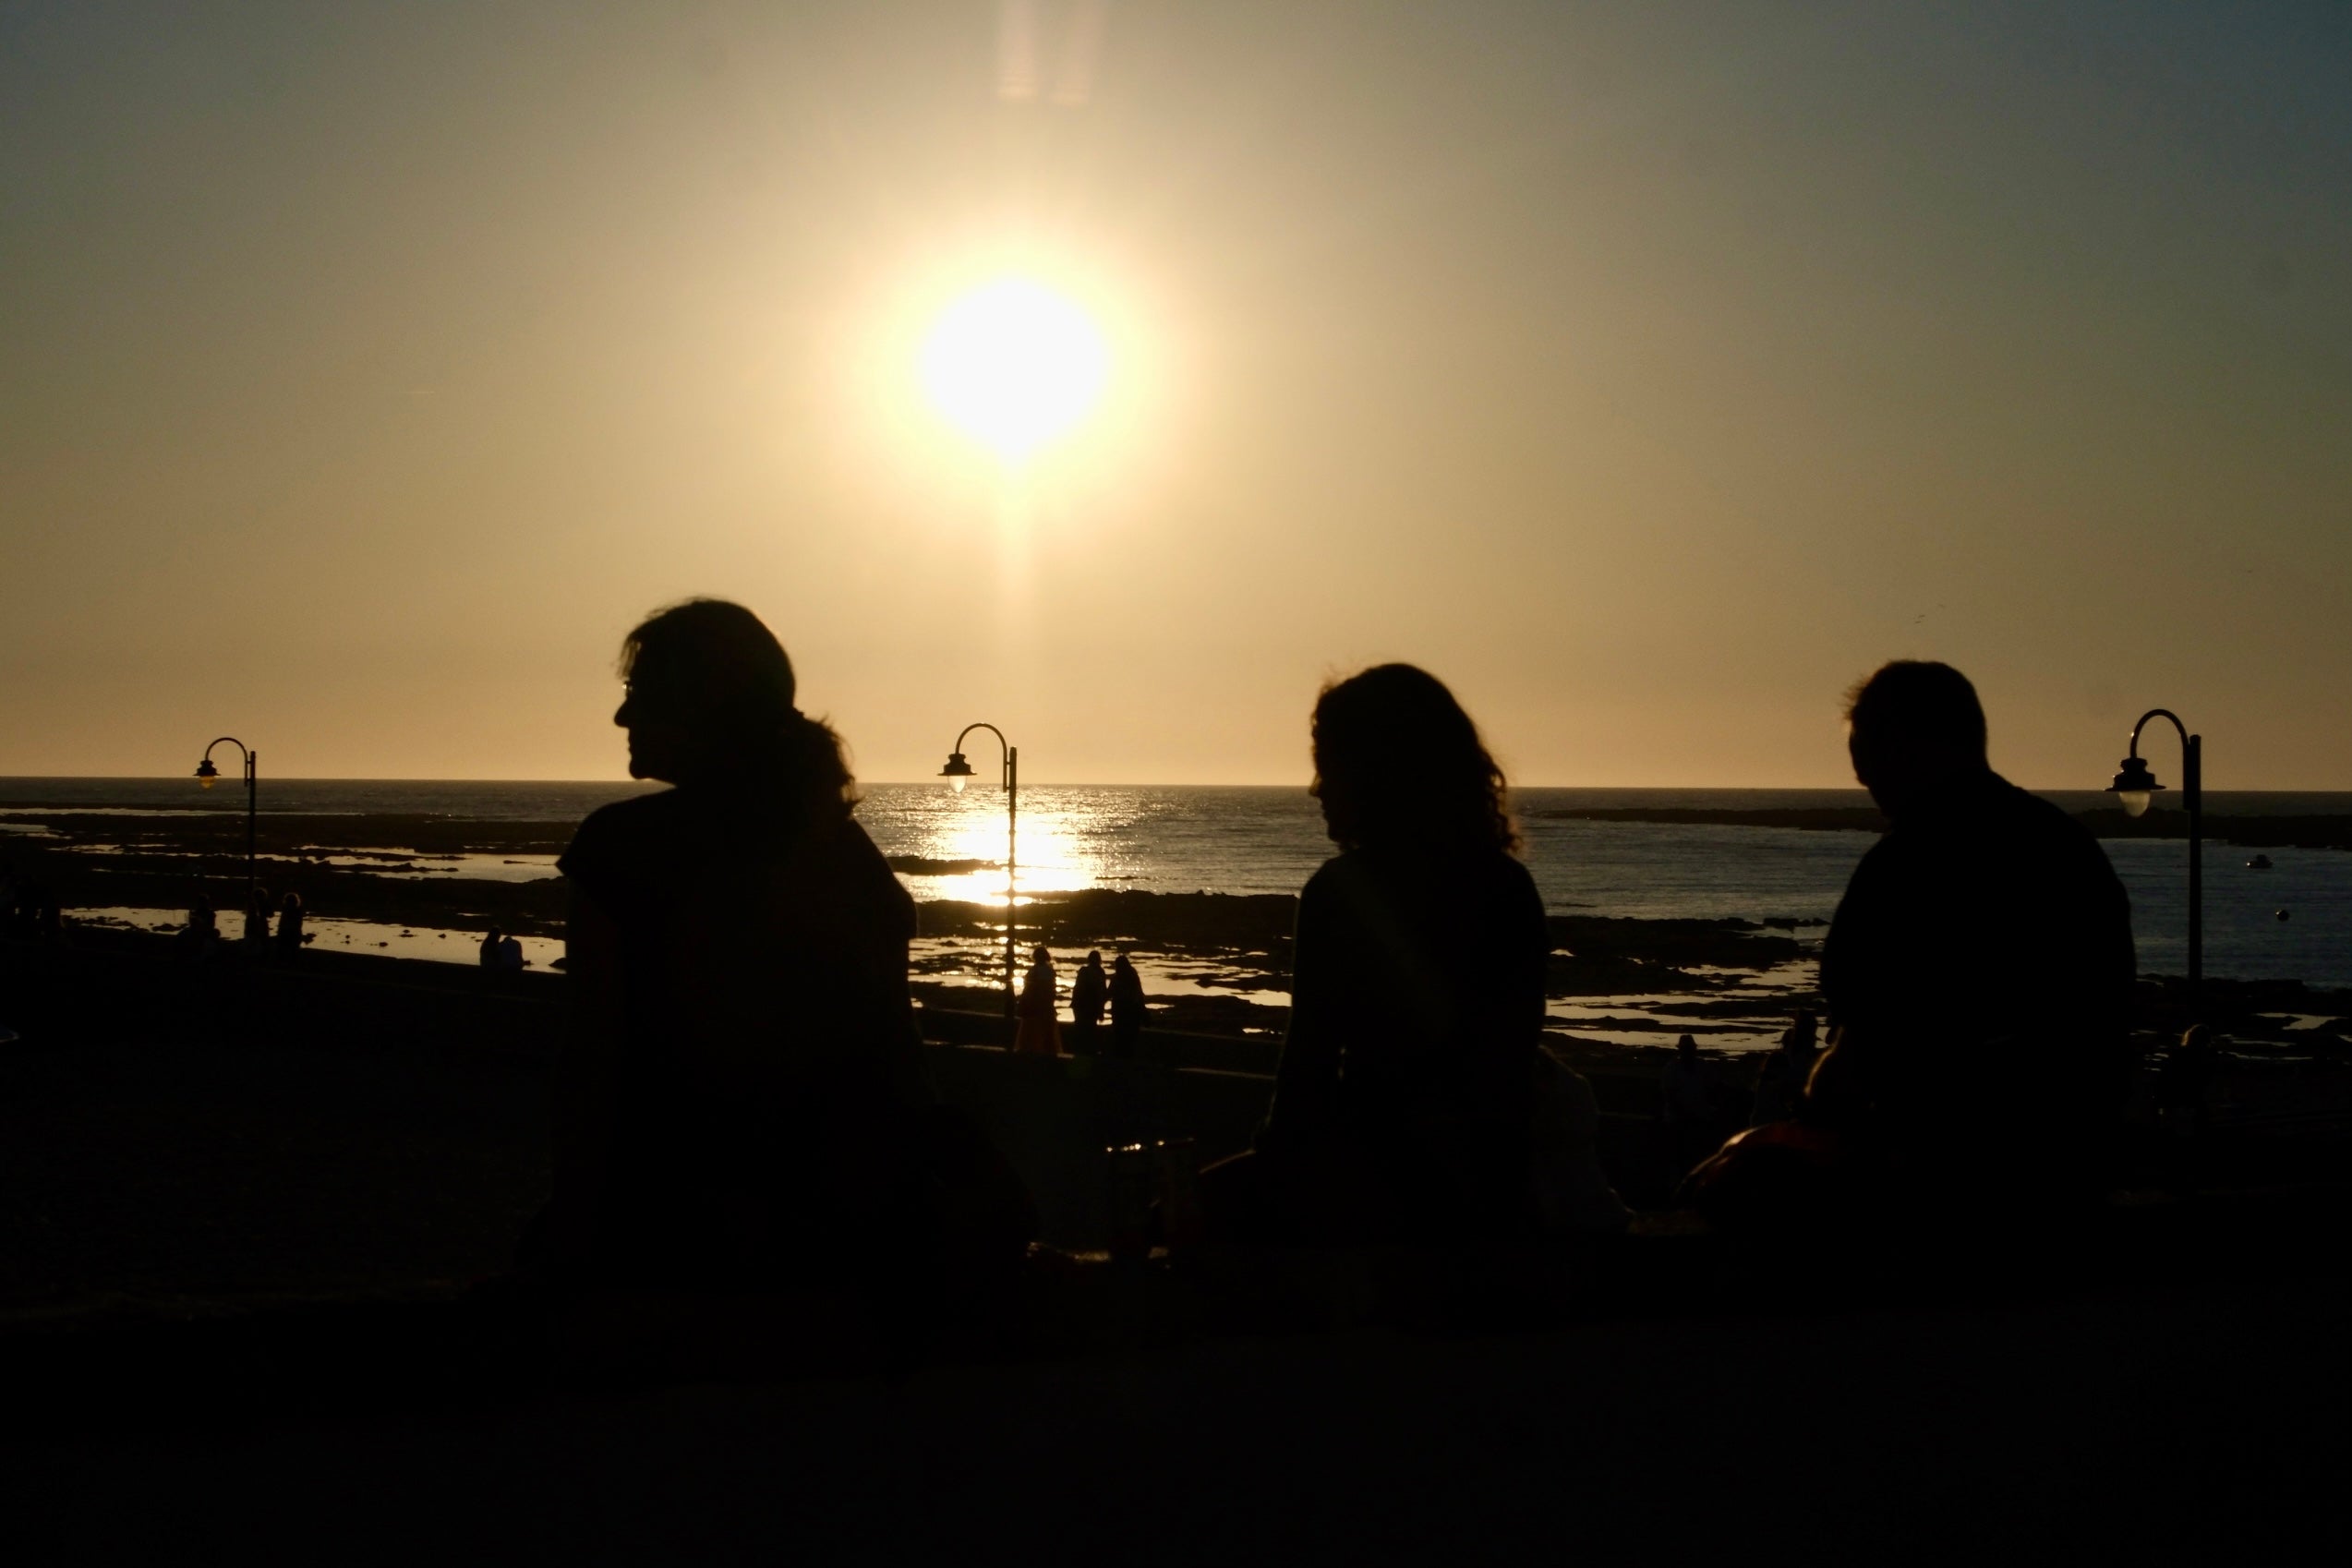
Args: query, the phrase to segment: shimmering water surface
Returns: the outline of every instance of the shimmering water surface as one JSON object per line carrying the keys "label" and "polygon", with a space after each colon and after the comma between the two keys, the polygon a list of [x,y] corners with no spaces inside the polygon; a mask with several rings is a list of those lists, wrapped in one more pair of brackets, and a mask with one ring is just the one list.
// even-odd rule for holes
{"label": "shimmering water surface", "polygon": [[[1562,810],[1614,808],[1744,810],[1866,805],[1860,790],[1526,790],[1516,793],[1530,869],[1553,911],[1641,917],[1828,918],[1852,866],[1873,839],[1865,832],[1572,820],[1546,814]],[[1314,802],[1301,789],[1033,785],[1019,794],[1017,890],[1021,897],[1094,887],[1167,892],[1294,892],[1330,851]],[[2207,970],[2218,975],[2352,985],[2352,852],[2270,849],[2271,869],[2249,869],[2249,850],[2211,844],[2205,848]],[[868,785],[858,814],[885,853],[938,862],[983,862],[987,867],[904,876],[917,899],[993,900],[1005,897],[1006,797],[985,784],[959,794],[928,783]],[[646,787],[624,783],[264,780],[259,796],[263,812],[450,816],[493,821],[570,821]],[[2177,840],[2109,840],[2105,848],[2130,892],[2142,969],[2177,973],[2185,964],[2186,846]],[[188,779],[0,779],[0,825],[30,806],[133,813],[242,810],[242,790],[233,783],[199,795]],[[2352,794],[2214,794],[2207,806],[2215,814],[2352,814]],[[545,857],[468,856],[459,861],[416,859],[407,875],[530,879],[551,873]],[[2049,798],[2072,810],[2111,802],[2105,794],[2055,792]]]}

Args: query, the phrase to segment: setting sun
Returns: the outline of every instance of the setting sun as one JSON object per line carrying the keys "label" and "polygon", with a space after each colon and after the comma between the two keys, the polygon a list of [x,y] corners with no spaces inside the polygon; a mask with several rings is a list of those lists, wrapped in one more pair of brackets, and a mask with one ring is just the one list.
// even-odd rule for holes
{"label": "setting sun", "polygon": [[1079,423],[1099,400],[1107,379],[1109,356],[1103,335],[1085,311],[1068,298],[1030,280],[1007,277],[963,296],[941,314],[922,353],[922,377],[932,402],[947,418],[1009,463],[1020,460]]}

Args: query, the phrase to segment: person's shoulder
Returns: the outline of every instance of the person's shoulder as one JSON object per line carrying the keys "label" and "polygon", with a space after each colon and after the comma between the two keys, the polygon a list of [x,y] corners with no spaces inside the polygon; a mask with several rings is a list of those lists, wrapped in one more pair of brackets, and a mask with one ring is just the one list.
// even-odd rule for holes
{"label": "person's shoulder", "polygon": [[826,840],[834,862],[847,880],[871,891],[865,894],[893,911],[893,918],[905,923],[909,936],[913,934],[914,899],[871,837],[852,816],[844,814],[826,828]]}
{"label": "person's shoulder", "polygon": [[672,833],[679,817],[679,795],[675,790],[663,790],[608,803],[588,814],[580,824],[557,866],[567,874],[576,877],[584,871],[592,871],[612,860],[628,856],[641,846]]}
{"label": "person's shoulder", "polygon": [[1320,891],[1327,892],[1337,886],[1365,874],[1363,853],[1359,850],[1347,850],[1326,859],[1309,878],[1302,890],[1302,898]]}
{"label": "person's shoulder", "polygon": [[2060,844],[2078,851],[2098,850],[2097,838],[2082,822],[2058,804],[1995,775],[1998,787],[1998,803],[1995,814],[2004,833],[2027,837],[2047,844]]}
{"label": "person's shoulder", "polygon": [[620,837],[653,830],[676,820],[680,814],[681,792],[673,789],[664,789],[610,802],[587,814],[575,833],[575,842],[582,837],[602,838]]}
{"label": "person's shoulder", "polygon": [[1540,901],[1540,896],[1531,871],[1518,856],[1498,848],[1487,859],[1487,873],[1499,886],[1508,889],[1513,896],[1525,899],[1531,899]]}
{"label": "person's shoulder", "polygon": [[821,839],[827,852],[844,868],[879,881],[886,881],[895,888],[904,890],[888,861],[862,826],[851,816],[845,814],[820,828]]}

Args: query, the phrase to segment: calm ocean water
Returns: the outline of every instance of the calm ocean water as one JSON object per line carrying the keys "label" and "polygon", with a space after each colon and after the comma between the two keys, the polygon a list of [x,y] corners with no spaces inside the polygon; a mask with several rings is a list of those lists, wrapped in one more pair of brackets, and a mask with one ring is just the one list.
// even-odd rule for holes
{"label": "calm ocean water", "polygon": [[[1546,812],[1608,807],[1741,810],[1867,804],[1860,790],[1526,790],[1516,792],[1530,868],[1553,911],[1627,916],[1826,920],[1871,836],[1861,832],[1560,820]],[[1293,892],[1330,852],[1315,805],[1302,789],[1034,785],[1021,790],[1018,849],[1021,895],[1104,886],[1152,891]],[[2248,869],[2249,850],[2208,844],[2205,853],[2208,971],[2352,987],[2352,852],[2273,849],[2271,870]],[[1007,826],[1001,791],[979,787],[959,795],[928,783],[868,785],[859,816],[886,853],[997,867],[906,878],[918,898],[1001,899]],[[264,780],[259,796],[264,812],[429,814],[497,821],[567,821],[645,787],[623,783]],[[2185,951],[2186,846],[2178,841],[2109,840],[2105,848],[2130,892],[2142,970],[2178,973]],[[187,779],[0,779],[0,826],[9,808],[40,805],[148,812],[241,810],[241,792],[233,783],[201,795]],[[2215,793],[2207,806],[2215,814],[2352,814],[2352,794]],[[2073,810],[2109,802],[2102,793],[2053,792],[2049,798]]]}

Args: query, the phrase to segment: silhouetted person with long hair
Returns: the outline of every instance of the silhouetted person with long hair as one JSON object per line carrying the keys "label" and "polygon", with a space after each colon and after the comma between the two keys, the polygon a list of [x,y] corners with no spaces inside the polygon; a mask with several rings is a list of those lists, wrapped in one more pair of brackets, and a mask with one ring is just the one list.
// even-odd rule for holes
{"label": "silhouetted person with long hair", "polygon": [[1060,1049],[1055,974],[1048,949],[1041,945],[1032,950],[1032,960],[1017,1002],[1018,1026],[1014,1050],[1019,1054],[1059,1056]]}
{"label": "silhouetted person with long hair", "polygon": [[218,940],[217,915],[214,905],[199,883],[191,890],[187,919],[177,939],[184,951],[194,956],[205,956],[212,951]]}
{"label": "silhouetted person with long hair", "polygon": [[[614,720],[628,731],[631,774],[675,787],[600,808],[585,822],[559,864],[573,887],[568,963],[579,1019],[560,1071],[555,1199],[543,1227],[545,1257],[557,1278],[584,1282],[719,1288],[879,1278],[971,1239],[947,1217],[928,1092],[906,974],[912,902],[852,815],[853,784],[838,736],[797,708],[795,674],[779,643],[750,611],[730,603],[695,599],[657,613],[628,634],[621,661],[627,693]],[[973,1242],[1019,1248],[1026,1231]]]}
{"label": "silhouetted person with long hair", "polygon": [[1108,1000],[1108,980],[1099,951],[1092,951],[1074,974],[1070,1001],[1073,1023],[1071,1043],[1074,1054],[1089,1055],[1101,1054],[1100,1026]]}
{"label": "silhouetted person with long hair", "polygon": [[1135,1060],[1140,1052],[1140,1036],[1148,1013],[1148,999],[1140,977],[1128,954],[1122,952],[1116,958],[1108,983],[1108,1004],[1113,1024],[1113,1055],[1121,1059]]}
{"label": "silhouetted person with long hair", "polygon": [[280,959],[290,959],[299,954],[304,943],[305,906],[298,893],[289,890],[282,899],[273,938]]}
{"label": "silhouetted person with long hair", "polygon": [[1973,1208],[2087,1190],[2128,1083],[2128,1010],[2135,967],[2127,896],[2096,839],[2063,811],[2001,778],[1988,765],[1985,718],[1974,688],[1960,671],[1940,663],[1900,661],[1886,665],[1855,689],[1849,702],[1850,750],[1856,775],[1888,817],[1890,827],[1855,869],[1826,939],[1820,974],[1834,1039],[1807,1092],[1808,1112],[1849,1132],[1896,1176],[1898,1188]]}
{"label": "silhouetted person with long hair", "polygon": [[1301,893],[1295,942],[1292,1012],[1271,1108],[1252,1152],[1203,1174],[1211,1224],[1231,1238],[1274,1241],[1449,1243],[1518,1232],[1533,1223],[1530,1128],[1550,940],[1540,896],[1520,861],[1502,772],[1446,686],[1417,668],[1391,663],[1327,687],[1313,710],[1314,792],[1339,853],[1318,871]]}
{"label": "silhouetted person with long hair", "polygon": [[248,951],[259,952],[266,947],[270,933],[271,914],[271,899],[268,889],[256,887],[249,894],[245,911],[241,940]]}

